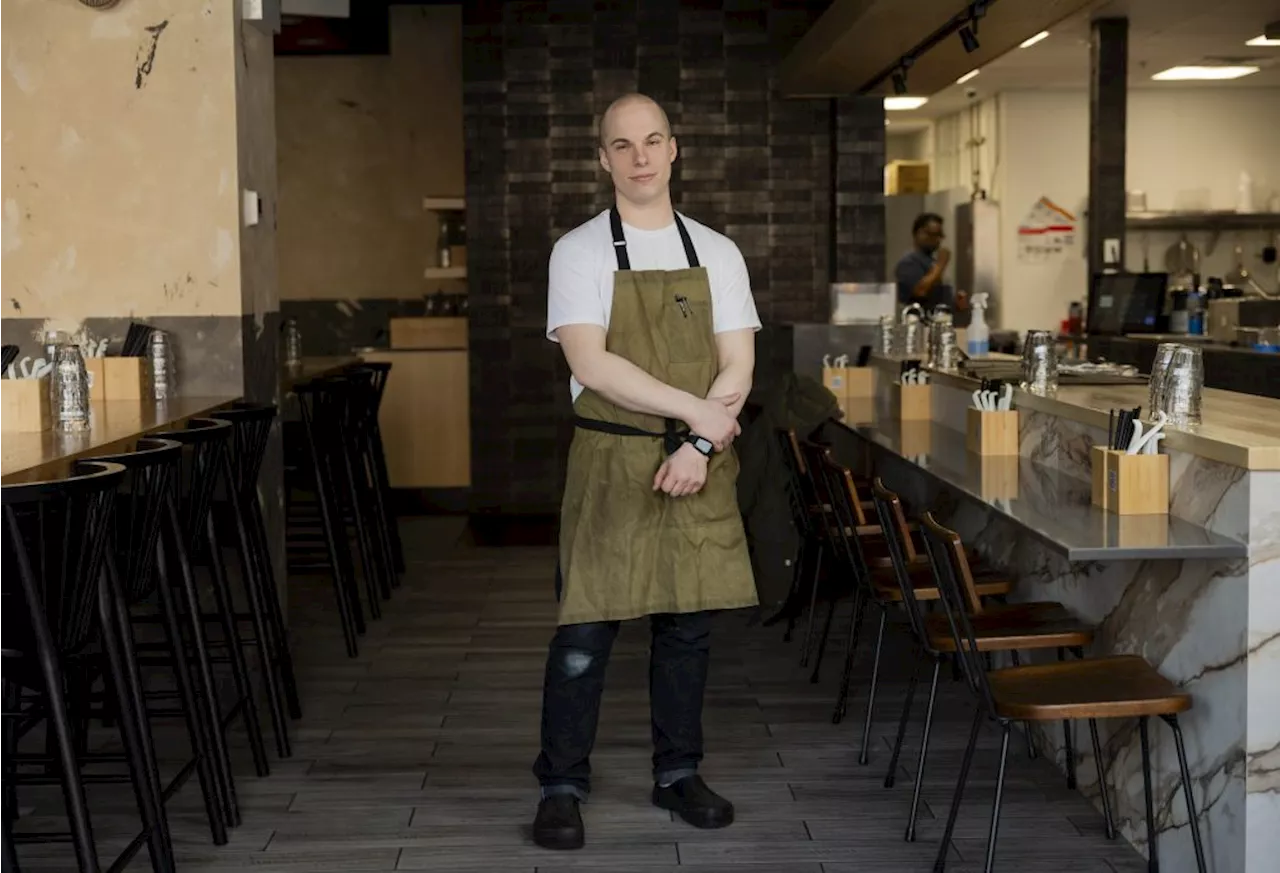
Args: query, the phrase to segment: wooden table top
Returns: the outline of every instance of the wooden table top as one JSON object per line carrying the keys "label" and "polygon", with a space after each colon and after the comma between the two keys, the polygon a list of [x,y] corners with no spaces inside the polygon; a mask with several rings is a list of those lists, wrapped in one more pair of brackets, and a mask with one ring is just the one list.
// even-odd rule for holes
{"label": "wooden table top", "polygon": [[303,356],[296,365],[280,364],[280,380],[281,388],[286,391],[291,390],[294,385],[337,372],[348,366],[362,362],[362,358],[354,355],[345,356]]}
{"label": "wooden table top", "polygon": [[66,476],[72,461],[127,450],[132,441],[145,434],[184,426],[186,420],[208,414],[241,398],[233,396],[215,397],[178,397],[161,404],[119,400],[92,402],[90,429],[86,432],[66,434],[53,430],[36,433],[4,433],[2,443],[1,483],[11,484]]}

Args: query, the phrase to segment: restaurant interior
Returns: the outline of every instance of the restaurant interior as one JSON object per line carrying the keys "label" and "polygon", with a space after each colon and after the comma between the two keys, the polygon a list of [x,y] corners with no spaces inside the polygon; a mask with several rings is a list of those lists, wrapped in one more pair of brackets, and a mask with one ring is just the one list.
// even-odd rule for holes
{"label": "restaurant interior", "polygon": [[[1272,872],[1280,849],[1280,5],[1273,0],[556,0],[4,0],[2,160],[3,871],[678,871]],[[550,854],[531,840],[544,672],[557,617],[559,515],[575,421],[564,354],[547,337],[548,259],[555,241],[614,202],[597,154],[598,118],[615,98],[634,91],[661,103],[681,148],[670,179],[675,210],[729,236],[743,254],[759,319],[751,393],[739,419],[737,496],[760,605],[715,616],[700,772],[737,807],[733,827],[699,831],[650,801],[649,622],[625,622],[610,657],[582,850]]]}

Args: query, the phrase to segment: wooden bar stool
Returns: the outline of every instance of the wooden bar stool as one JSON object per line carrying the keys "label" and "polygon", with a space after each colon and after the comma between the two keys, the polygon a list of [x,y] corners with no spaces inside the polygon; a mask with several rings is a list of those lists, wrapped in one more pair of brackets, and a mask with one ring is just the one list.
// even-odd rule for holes
{"label": "wooden bar stool", "polygon": [[[961,551],[957,556],[965,598],[979,653],[1008,652],[1017,666],[1019,649],[1058,649],[1060,658],[1064,649],[1073,649],[1082,657],[1082,647],[1092,642],[1093,628],[1077,619],[1059,602],[1042,602],[1006,604],[983,602],[969,567],[968,556]],[[942,614],[924,614],[908,569],[905,544],[907,519],[898,495],[886,488],[878,476],[872,483],[873,501],[885,532],[903,604],[907,612],[918,655],[927,655],[932,661],[933,670],[905,840],[914,841],[920,799],[941,664],[956,652],[947,617]],[[884,786],[892,788],[918,680],[921,658],[917,657],[914,662]],[[1065,733],[1069,762],[1073,762],[1069,726]],[[1028,734],[1028,748],[1034,749]]]}
{"label": "wooden bar stool", "polygon": [[1096,728],[1098,718],[1138,718],[1141,744],[1150,872],[1159,871],[1152,795],[1148,719],[1157,715],[1169,725],[1174,735],[1198,871],[1205,873],[1206,864],[1194,802],[1183,736],[1177,716],[1191,707],[1193,699],[1139,656],[1123,655],[990,670],[984,661],[957,569],[961,546],[959,535],[938,523],[928,511],[921,518],[926,546],[935,564],[944,607],[956,653],[977,706],[934,872],[942,873],[984,715],[995,721],[1002,731],[1000,759],[985,864],[987,873],[993,870],[1011,722],[1088,719],[1098,764],[1100,790],[1108,837],[1115,833]]}
{"label": "wooden bar stool", "polygon": [[[849,470],[833,461],[825,465],[837,516],[847,522],[838,526],[840,539],[859,592],[847,637],[845,663],[833,719],[838,724],[845,713],[864,610],[869,603],[879,607],[880,617],[869,688],[859,763],[867,764],[884,633],[889,609],[903,603],[904,596],[896,580],[892,558],[872,565],[864,541],[853,524],[859,500],[854,481]],[[917,601],[937,601],[940,597],[926,556],[917,556],[911,543],[910,532],[904,530],[906,547],[904,561],[913,596]],[[1012,581],[999,575],[987,572],[975,582],[979,597],[1002,597],[1012,590]]]}

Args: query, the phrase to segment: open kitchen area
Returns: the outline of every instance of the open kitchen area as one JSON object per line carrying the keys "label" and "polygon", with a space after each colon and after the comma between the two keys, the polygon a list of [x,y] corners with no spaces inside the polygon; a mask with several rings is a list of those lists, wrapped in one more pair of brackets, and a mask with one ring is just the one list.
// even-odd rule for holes
{"label": "open kitchen area", "polygon": [[[1272,871],[1280,848],[1280,8],[1269,0],[668,0],[497,2],[407,0],[5,0],[3,12],[3,165],[4,871],[606,871],[718,873]],[[704,827],[658,799],[657,630],[648,619],[623,621],[608,661],[582,849],[550,852],[537,834],[539,748],[564,584],[562,501],[575,479],[569,446],[583,434],[563,345],[549,341],[549,259],[557,241],[616,202],[602,147],[605,108],[632,91],[657,101],[679,146],[669,184],[676,213],[726,236],[743,256],[760,328],[730,461],[758,607],[712,611],[697,771],[734,806],[729,827]]]}

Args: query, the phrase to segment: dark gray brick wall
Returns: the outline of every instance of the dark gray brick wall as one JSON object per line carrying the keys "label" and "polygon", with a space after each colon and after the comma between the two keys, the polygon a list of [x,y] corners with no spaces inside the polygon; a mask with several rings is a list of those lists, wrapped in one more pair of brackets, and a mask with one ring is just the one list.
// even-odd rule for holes
{"label": "dark gray brick wall", "polygon": [[[762,320],[771,325],[828,319],[832,217],[832,101],[782,99],[777,90],[776,65],[827,4],[781,0],[639,0],[582,2],[469,3],[464,6],[464,103],[473,442],[473,508],[478,511],[545,512],[558,508],[566,449],[572,434],[566,367],[556,347],[544,339],[547,260],[554,240],[611,203],[612,190],[596,159],[594,122],[611,100],[627,91],[642,91],[664,104],[682,149],[672,175],[676,208],[733,237],[744,253]],[[836,100],[836,279],[879,281],[883,274],[883,113],[879,99]]]}

